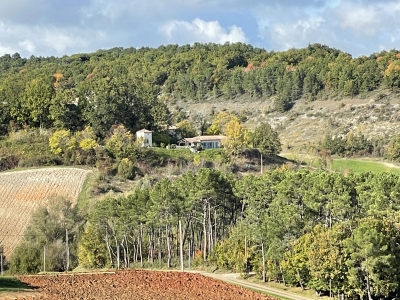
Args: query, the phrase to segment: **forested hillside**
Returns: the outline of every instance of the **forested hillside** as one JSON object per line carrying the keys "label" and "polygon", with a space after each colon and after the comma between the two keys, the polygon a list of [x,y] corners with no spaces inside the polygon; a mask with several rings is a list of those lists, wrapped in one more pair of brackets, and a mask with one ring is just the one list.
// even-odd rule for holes
{"label": "forested hillside", "polygon": [[302,49],[294,49],[283,52],[270,52],[241,43],[220,45],[198,43],[191,46],[166,45],[156,49],[148,48],[116,48],[58,58],[52,57],[39,57],[21,58],[19,54],[5,55],[0,58],[0,121],[2,133],[24,126],[60,127],[73,130],[82,129],[84,125],[91,125],[99,136],[116,123],[122,124],[131,130],[146,127],[150,129],[171,121],[166,104],[177,99],[185,99],[203,102],[210,98],[231,99],[246,95],[255,100],[260,99],[273,102],[273,107],[279,111],[288,111],[295,101],[301,98],[309,100],[350,97],[377,89],[383,86],[392,89],[400,88],[400,54],[395,50],[372,54],[368,57],[352,58],[350,55],[323,45],[314,44]]}

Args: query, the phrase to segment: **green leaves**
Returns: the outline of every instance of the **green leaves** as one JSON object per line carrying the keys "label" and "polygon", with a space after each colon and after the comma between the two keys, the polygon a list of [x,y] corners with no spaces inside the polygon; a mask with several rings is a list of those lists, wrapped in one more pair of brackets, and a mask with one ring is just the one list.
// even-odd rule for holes
{"label": "green leaves", "polygon": [[256,127],[252,136],[252,143],[254,148],[259,148],[260,152],[266,155],[277,154],[281,151],[281,145],[278,133],[267,123],[262,123],[257,127]]}
{"label": "green leaves", "polygon": [[390,220],[386,220],[371,218],[365,218],[360,221],[357,227],[353,232],[351,237],[345,241],[345,245],[350,257],[346,262],[349,269],[349,274],[348,278],[350,287],[354,293],[362,297],[366,294],[369,296],[388,296],[390,292],[396,292],[399,288],[399,280],[396,268],[400,258],[400,252],[398,249],[398,244],[400,237],[398,230]]}

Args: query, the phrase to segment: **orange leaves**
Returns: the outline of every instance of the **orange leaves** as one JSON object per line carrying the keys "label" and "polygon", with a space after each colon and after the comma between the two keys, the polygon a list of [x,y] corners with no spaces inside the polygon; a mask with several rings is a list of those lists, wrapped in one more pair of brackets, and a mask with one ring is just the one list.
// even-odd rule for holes
{"label": "orange leaves", "polygon": [[63,78],[63,74],[59,73],[54,74],[53,76],[55,79],[54,84],[53,84],[55,88],[58,87],[59,81]]}
{"label": "orange leaves", "polygon": [[253,63],[249,63],[247,67],[245,69],[246,72],[249,72],[255,69],[255,67]]}

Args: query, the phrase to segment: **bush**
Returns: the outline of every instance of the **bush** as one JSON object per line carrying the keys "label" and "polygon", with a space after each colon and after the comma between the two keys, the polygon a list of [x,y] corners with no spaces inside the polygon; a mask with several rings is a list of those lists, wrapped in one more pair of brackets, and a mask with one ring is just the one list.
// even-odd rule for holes
{"label": "bush", "polygon": [[118,177],[122,180],[124,181],[128,179],[134,179],[135,175],[134,168],[135,168],[133,162],[126,158],[125,158],[121,160],[118,166]]}
{"label": "bush", "polygon": [[19,160],[18,165],[18,167],[25,168],[30,167],[51,166],[62,165],[62,161],[57,157],[52,155],[48,155],[44,154],[44,155],[33,156],[25,157]]}
{"label": "bush", "polygon": [[19,161],[19,157],[15,155],[7,155],[9,156],[1,157],[0,158],[0,171],[2,171],[12,169],[18,166]]}

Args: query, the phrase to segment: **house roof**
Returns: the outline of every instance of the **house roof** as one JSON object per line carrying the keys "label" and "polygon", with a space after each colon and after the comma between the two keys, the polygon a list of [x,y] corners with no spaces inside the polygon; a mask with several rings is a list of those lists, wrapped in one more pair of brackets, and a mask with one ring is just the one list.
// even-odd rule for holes
{"label": "house roof", "polygon": [[226,138],[226,136],[220,135],[211,135],[207,136],[199,136],[191,138],[185,138],[178,142],[185,142],[185,141],[189,143],[198,142],[215,141],[220,141],[225,138]]}
{"label": "house roof", "polygon": [[179,128],[177,126],[173,125],[172,125],[168,127],[168,130],[176,130]]}
{"label": "house roof", "polygon": [[152,131],[145,129],[143,129],[136,132],[137,133],[141,132],[148,133],[152,133]]}

